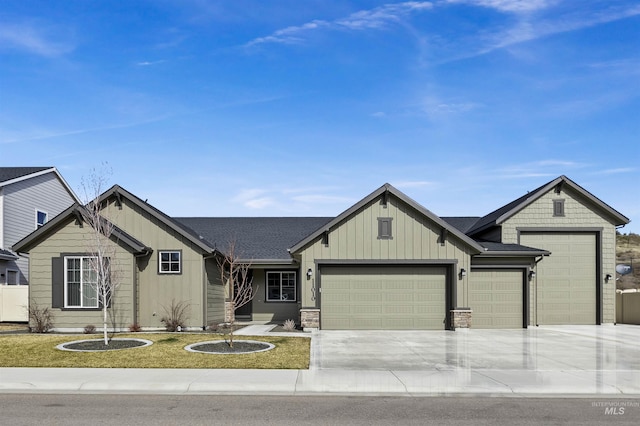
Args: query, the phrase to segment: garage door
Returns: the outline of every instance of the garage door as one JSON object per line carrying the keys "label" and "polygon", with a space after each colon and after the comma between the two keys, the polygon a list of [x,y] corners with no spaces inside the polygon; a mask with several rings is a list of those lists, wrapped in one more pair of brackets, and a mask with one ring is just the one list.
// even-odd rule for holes
{"label": "garage door", "polygon": [[588,233],[554,233],[533,233],[521,234],[520,244],[550,251],[551,255],[538,263],[536,279],[532,285],[533,291],[532,300],[534,304],[534,316],[537,310],[537,324],[547,324],[551,325],[562,324],[596,324],[596,238],[594,234]]}
{"label": "garage door", "polygon": [[326,329],[444,329],[446,310],[446,267],[416,267],[384,266],[380,267],[344,266],[321,267],[321,328]]}
{"label": "garage door", "polygon": [[469,306],[472,310],[472,328],[523,328],[523,269],[472,269],[469,278]]}

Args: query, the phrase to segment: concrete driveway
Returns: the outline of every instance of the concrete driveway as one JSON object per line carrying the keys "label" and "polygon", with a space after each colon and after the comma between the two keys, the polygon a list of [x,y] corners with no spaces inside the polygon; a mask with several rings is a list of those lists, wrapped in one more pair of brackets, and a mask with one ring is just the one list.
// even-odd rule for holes
{"label": "concrete driveway", "polygon": [[326,382],[328,391],[338,380],[337,376],[349,372],[350,376],[343,379],[364,386],[373,380],[377,387],[396,386],[398,381],[409,392],[440,394],[454,392],[478,393],[563,394],[640,394],[640,326],[624,325],[606,326],[564,326],[509,330],[476,330],[403,332],[399,331],[322,331],[315,333],[312,342],[312,362],[310,371],[316,383]]}
{"label": "concrete driveway", "polygon": [[640,370],[640,326],[622,325],[606,326],[562,326],[507,330],[487,330],[471,329],[452,331],[321,331],[315,334],[312,341],[314,367],[322,369],[378,370],[415,370],[471,368],[475,369],[560,370]]}

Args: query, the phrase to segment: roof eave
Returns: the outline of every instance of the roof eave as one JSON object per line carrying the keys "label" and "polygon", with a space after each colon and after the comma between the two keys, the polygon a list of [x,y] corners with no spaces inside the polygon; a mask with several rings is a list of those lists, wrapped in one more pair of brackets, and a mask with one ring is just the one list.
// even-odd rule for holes
{"label": "roof eave", "polygon": [[28,253],[32,246],[37,242],[52,229],[65,220],[71,215],[73,214],[74,210],[81,207],[78,203],[72,205],[41,227],[17,242],[12,246],[12,250],[17,253]]}
{"label": "roof eave", "polygon": [[268,265],[293,265],[299,263],[294,259],[239,259],[239,263],[250,264],[253,266]]}
{"label": "roof eave", "polygon": [[102,202],[117,193],[123,195],[137,206],[154,217],[167,226],[180,234],[200,248],[204,253],[211,254],[214,252],[215,248],[210,246],[201,240],[187,232],[173,221],[170,217],[153,207],[125,189],[117,185],[115,185],[98,197],[98,202]]}
{"label": "roof eave", "polygon": [[544,250],[535,251],[529,250],[511,250],[501,251],[491,250],[487,250],[477,255],[477,256],[482,257],[527,257],[550,256],[551,252]]}
{"label": "roof eave", "polygon": [[55,167],[51,167],[32,173],[31,173],[21,176],[2,182],[0,182],[0,187],[9,185],[29,179],[49,173],[54,172],[56,171]]}
{"label": "roof eave", "polygon": [[1,260],[9,261],[16,260],[19,258],[17,255],[13,254],[0,254],[0,260]]}

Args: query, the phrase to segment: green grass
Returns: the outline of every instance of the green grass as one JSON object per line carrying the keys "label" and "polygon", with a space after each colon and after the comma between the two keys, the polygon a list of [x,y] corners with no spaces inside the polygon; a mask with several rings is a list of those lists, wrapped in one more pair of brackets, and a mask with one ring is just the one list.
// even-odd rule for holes
{"label": "green grass", "polygon": [[66,367],[87,368],[160,368],[255,369],[307,369],[309,365],[310,339],[302,337],[262,336],[257,337],[245,336],[235,336],[235,340],[257,340],[274,344],[275,348],[265,352],[231,355],[192,353],[183,349],[187,345],[199,342],[224,339],[224,335],[210,334],[135,333],[131,334],[118,334],[113,337],[120,338],[136,338],[149,340],[155,343],[147,347],[100,352],[72,352],[55,349],[58,344],[79,340],[100,338],[99,335],[20,334],[12,335],[0,335],[0,367],[45,367],[62,368]]}

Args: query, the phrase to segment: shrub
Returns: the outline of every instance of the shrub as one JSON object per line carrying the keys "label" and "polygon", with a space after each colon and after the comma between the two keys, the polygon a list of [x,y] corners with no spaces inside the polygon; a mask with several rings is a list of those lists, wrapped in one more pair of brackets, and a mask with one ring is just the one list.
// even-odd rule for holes
{"label": "shrub", "polygon": [[49,307],[40,307],[36,302],[32,301],[29,305],[28,311],[29,319],[29,328],[31,332],[36,333],[46,333],[53,328],[53,313]]}
{"label": "shrub", "polygon": [[140,325],[137,323],[131,323],[128,328],[130,332],[139,332],[142,330]]}
{"label": "shrub", "polygon": [[182,331],[185,327],[185,323],[188,317],[187,312],[190,306],[187,302],[181,301],[176,303],[173,299],[169,308],[163,307],[165,311],[165,315],[161,318],[161,322],[165,324],[165,329],[170,332],[178,331]]}
{"label": "shrub", "polygon": [[97,328],[93,325],[88,325],[84,327],[84,334],[91,334],[95,333],[96,329]]}
{"label": "shrub", "polygon": [[289,331],[294,331],[296,328],[296,324],[294,320],[290,319],[289,319],[285,321],[283,325],[284,330]]}

